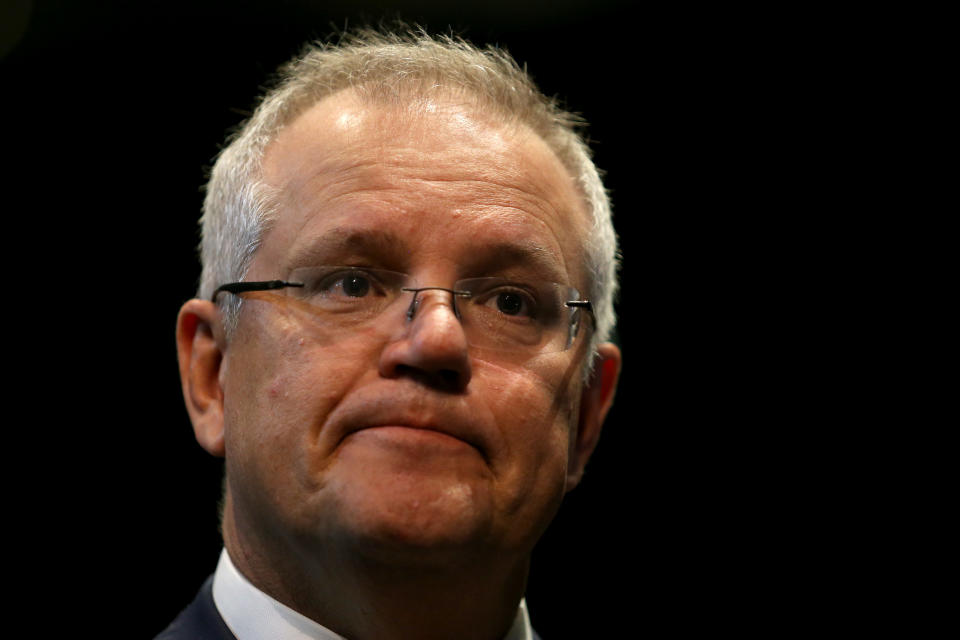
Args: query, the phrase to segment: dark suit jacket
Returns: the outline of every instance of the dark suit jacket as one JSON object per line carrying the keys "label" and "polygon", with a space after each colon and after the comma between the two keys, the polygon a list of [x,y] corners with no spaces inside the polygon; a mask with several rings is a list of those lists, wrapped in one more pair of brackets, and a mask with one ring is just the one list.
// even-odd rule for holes
{"label": "dark suit jacket", "polygon": [[[193,602],[182,611],[169,627],[159,634],[154,640],[236,640],[217,610],[212,595],[212,588],[213,576],[210,576],[203,585]],[[539,636],[534,632],[534,640],[540,640]]]}
{"label": "dark suit jacket", "polygon": [[167,628],[153,640],[237,640],[223,620],[218,611],[213,600],[212,589],[213,576],[210,576],[204,583],[199,592],[191,604],[187,606]]}

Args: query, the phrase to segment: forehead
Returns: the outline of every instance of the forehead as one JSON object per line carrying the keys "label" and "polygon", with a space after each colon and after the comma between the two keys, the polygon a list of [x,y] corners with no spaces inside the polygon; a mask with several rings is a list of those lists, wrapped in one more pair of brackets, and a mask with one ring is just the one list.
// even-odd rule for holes
{"label": "forehead", "polygon": [[264,161],[264,180],[281,192],[279,215],[265,236],[254,263],[272,263],[274,269],[305,260],[319,260],[332,250],[331,261],[345,245],[392,255],[392,267],[420,256],[434,260],[457,262],[496,254],[511,262],[523,262],[523,256],[552,274],[558,281],[582,283],[583,238],[587,228],[586,206],[570,175],[547,145],[525,125],[501,123],[465,100],[447,94],[392,104],[372,103],[347,90],[327,98],[305,112],[283,129],[268,148]]}

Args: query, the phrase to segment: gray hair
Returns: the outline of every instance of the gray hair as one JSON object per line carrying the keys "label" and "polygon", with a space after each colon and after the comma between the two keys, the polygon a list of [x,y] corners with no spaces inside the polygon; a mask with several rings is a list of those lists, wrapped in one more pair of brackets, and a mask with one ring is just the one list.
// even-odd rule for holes
{"label": "gray hair", "polygon": [[[589,149],[576,130],[584,124],[579,117],[560,108],[555,101],[543,95],[508,53],[492,46],[481,50],[459,38],[410,31],[400,34],[366,30],[345,36],[336,44],[310,44],[301,55],[280,69],[277,85],[263,97],[258,107],[216,159],[203,205],[201,255],[202,271],[198,297],[209,298],[221,283],[243,280],[264,235],[278,215],[278,193],[262,180],[262,161],[265,150],[281,129],[323,98],[348,88],[362,96],[399,101],[435,87],[468,95],[503,118],[528,126],[548,144],[577,183],[591,215],[591,227],[584,243],[589,291],[584,293],[592,300],[597,322],[590,351],[611,336],[615,323],[613,304],[617,289],[618,252],[609,199]],[[235,327],[240,302],[237,296],[220,296],[228,336]]]}

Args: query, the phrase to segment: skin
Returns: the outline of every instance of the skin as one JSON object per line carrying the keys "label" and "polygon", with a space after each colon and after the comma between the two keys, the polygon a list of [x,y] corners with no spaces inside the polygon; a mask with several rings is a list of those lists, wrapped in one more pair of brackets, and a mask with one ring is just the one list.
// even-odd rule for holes
{"label": "skin", "polygon": [[[595,376],[585,385],[580,374],[586,342],[584,333],[569,350],[526,358],[470,348],[446,292],[429,291],[412,321],[392,309],[370,326],[350,332],[330,332],[281,291],[246,295],[237,329],[227,343],[216,307],[203,299],[186,302],[178,319],[178,348],[185,400],[200,444],[212,454],[227,457],[224,544],[241,573],[271,596],[350,639],[500,638],[509,626],[524,590],[531,549],[557,511],[564,494],[578,484],[612,402],[621,358],[614,344],[602,344]],[[498,275],[522,276],[586,287],[580,238],[587,232],[587,213],[575,186],[554,154],[529,129],[504,126],[453,96],[437,95],[401,106],[365,103],[349,90],[323,100],[286,127],[270,145],[264,163],[264,179],[282,191],[280,214],[254,257],[247,280],[284,278],[294,268],[319,264],[345,264],[403,271],[426,285],[449,287],[459,278]]]}

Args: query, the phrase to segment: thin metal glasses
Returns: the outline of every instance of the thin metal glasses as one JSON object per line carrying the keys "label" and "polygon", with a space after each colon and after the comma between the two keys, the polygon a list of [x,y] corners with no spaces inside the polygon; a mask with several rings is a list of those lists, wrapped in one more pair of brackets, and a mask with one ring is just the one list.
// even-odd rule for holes
{"label": "thin metal glasses", "polygon": [[396,304],[404,292],[414,293],[404,312],[407,321],[412,321],[421,305],[422,292],[435,290],[450,293],[452,309],[461,324],[469,345],[479,348],[536,353],[563,351],[570,347],[579,333],[584,309],[592,318],[593,312],[591,302],[581,299],[577,289],[559,283],[517,280],[495,277],[469,278],[456,281],[452,289],[436,286],[418,286],[409,275],[386,270],[345,266],[318,266],[292,270],[288,280],[226,283],[215,291],[211,299],[215,301],[220,292],[239,294],[255,291],[282,290],[284,294],[307,305],[328,330],[357,329],[396,308],[398,317],[401,306]]}

